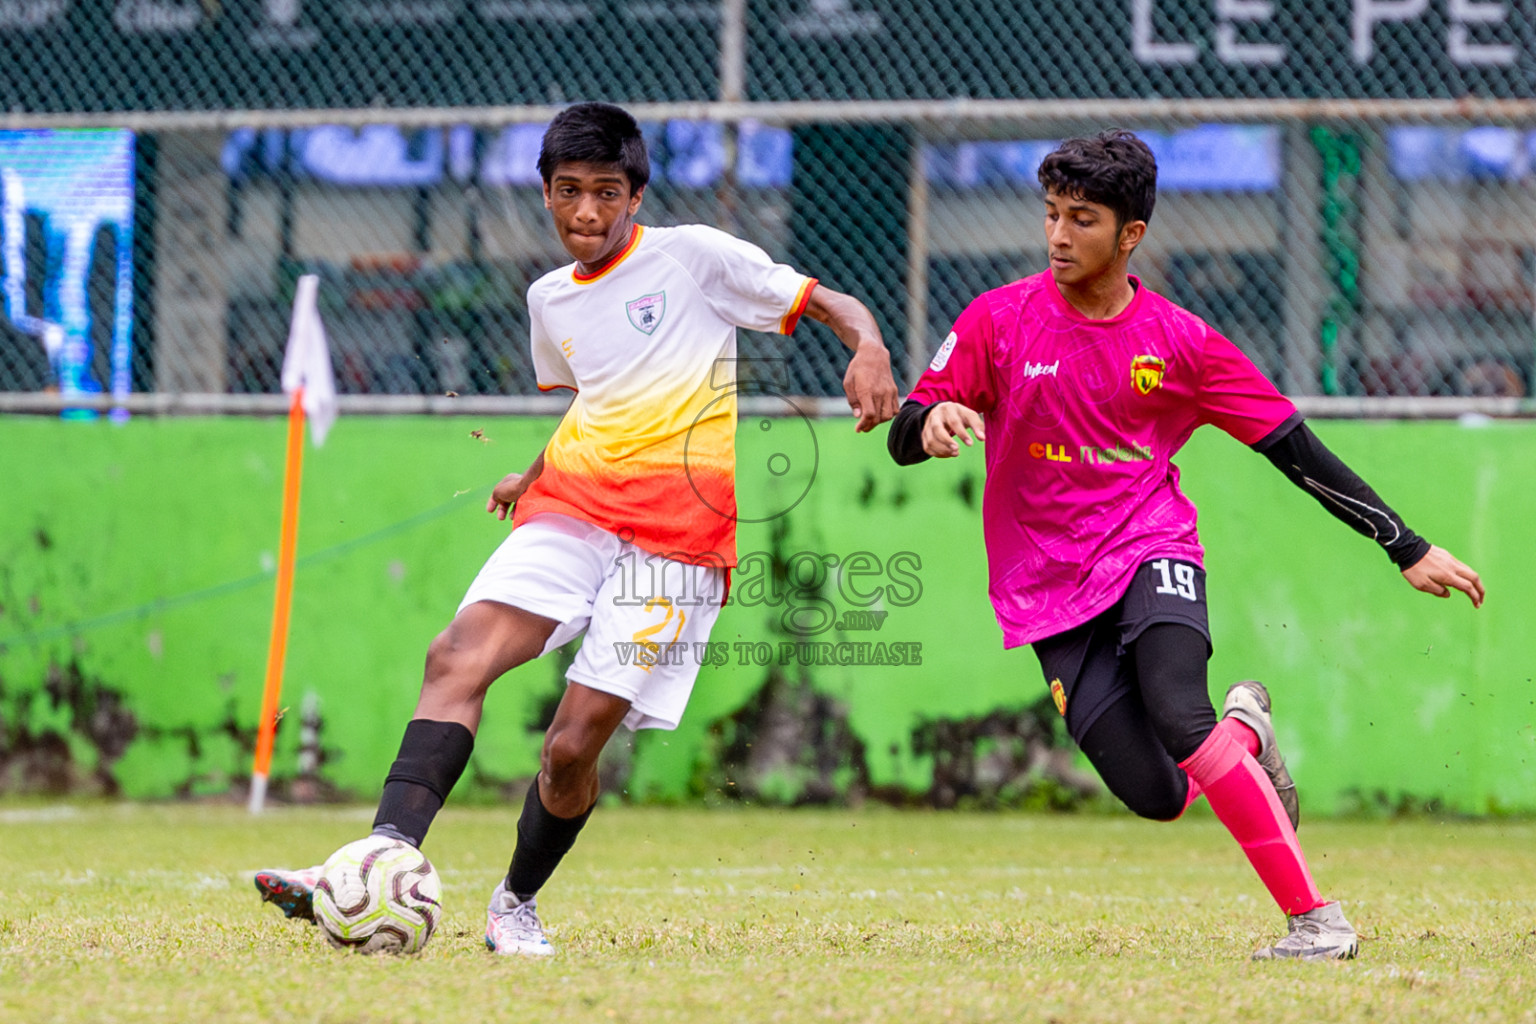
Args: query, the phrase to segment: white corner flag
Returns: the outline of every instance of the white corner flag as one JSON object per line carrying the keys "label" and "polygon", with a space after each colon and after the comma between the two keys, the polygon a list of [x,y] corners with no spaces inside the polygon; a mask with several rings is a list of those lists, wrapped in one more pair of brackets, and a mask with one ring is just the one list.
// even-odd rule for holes
{"label": "white corner flag", "polygon": [[302,388],[302,404],[305,415],[310,421],[312,439],[317,447],[321,445],[337,416],[337,405],[334,375],[327,342],[317,304],[318,276],[304,274],[298,280],[288,340],[281,375],[282,390],[291,395]]}

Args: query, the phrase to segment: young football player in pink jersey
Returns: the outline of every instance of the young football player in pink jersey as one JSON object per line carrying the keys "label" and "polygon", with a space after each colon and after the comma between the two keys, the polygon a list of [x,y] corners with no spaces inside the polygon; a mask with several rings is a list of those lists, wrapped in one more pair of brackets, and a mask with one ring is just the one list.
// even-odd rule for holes
{"label": "young football player in pink jersey", "polygon": [[[508,474],[493,490],[486,511],[513,518],[514,529],[473,581],[451,624],[429,646],[420,698],[385,783],[372,833],[419,845],[469,760],[487,689],[500,675],[585,633],[543,747],[540,770],[525,799],[510,869],[491,896],[485,942],[497,954],[549,955],[552,951],[536,911],[536,895],[577,838],[599,795],[597,758],[616,727],[675,729],[699,668],[694,657],[620,658],[644,643],[687,653],[706,640],[726,593],[729,567],[736,565],[734,467],[736,329],[791,333],[802,315],[824,322],[853,353],[843,384],[860,432],[892,418],[899,399],[878,325],[864,304],[772,260],[759,247],[704,226],[644,227],[634,222],[651,172],[645,142],[632,116],[611,104],[583,103],[559,113],[544,136],[538,164],[555,232],[575,263],[541,277],[529,289],[532,361],[541,389],[570,388],[576,396],[548,444],[525,472]],[[312,917],[312,892],[319,870],[258,872],[256,888],[291,916]]]}
{"label": "young football player in pink jersey", "polygon": [[1268,457],[1284,474],[1354,529],[1377,541],[1413,587],[1444,598],[1459,589],[1480,607],[1485,591],[1475,571],[1418,536],[1311,432],[1297,411],[1231,342],[1127,273],[1129,257],[1145,235],[1155,200],[1156,163],[1147,145],[1130,133],[1114,130],[1062,143],[1040,166],[1050,270],[983,294],[963,312],[892,424],[888,448],[900,465],[959,455],[960,446],[983,442],[986,468],[983,515],[992,601],[1008,647],[1033,644],[1059,712],[1110,790],[1139,816],[1175,820],[1202,792],[1288,918],[1289,933],[1254,958],[1352,958],[1358,941],[1339,905],[1320,896],[1295,835],[1299,812],[1294,783],[1276,746],[1268,693],[1257,681],[1232,685],[1219,722],[1207,691],[1207,662],[1211,649],[1196,509],[1181,491],[1172,458],[1199,425],[1211,423]]}

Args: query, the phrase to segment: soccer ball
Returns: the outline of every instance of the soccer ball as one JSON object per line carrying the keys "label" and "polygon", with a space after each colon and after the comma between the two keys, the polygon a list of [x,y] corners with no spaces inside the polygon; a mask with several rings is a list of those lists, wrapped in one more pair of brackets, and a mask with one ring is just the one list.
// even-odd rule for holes
{"label": "soccer ball", "polygon": [[441,882],[432,865],[418,849],[402,841],[372,835],[344,846],[328,857],[314,891],[313,908],[316,922],[332,946],[362,953],[417,953],[426,945],[441,915]]}

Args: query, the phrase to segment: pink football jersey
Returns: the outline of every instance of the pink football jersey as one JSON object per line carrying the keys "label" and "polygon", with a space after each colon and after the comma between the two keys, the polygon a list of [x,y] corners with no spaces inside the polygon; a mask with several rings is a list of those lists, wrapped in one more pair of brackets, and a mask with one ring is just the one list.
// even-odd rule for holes
{"label": "pink football jersey", "polygon": [[1181,492],[1172,458],[1200,424],[1212,423],[1246,444],[1254,444],[1300,418],[1298,412],[1236,347],[1202,320],[1132,280],[1137,292],[1127,309],[1109,320],[1087,319],[1064,299],[1048,271],[983,294],[967,306],[910,397],[924,404],[955,401],[983,414],[986,429],[983,521],[990,573],[990,596],[1008,647],[1026,644],[1081,624],[1116,603],[1142,561],[1167,556],[1203,563],[1194,506]]}

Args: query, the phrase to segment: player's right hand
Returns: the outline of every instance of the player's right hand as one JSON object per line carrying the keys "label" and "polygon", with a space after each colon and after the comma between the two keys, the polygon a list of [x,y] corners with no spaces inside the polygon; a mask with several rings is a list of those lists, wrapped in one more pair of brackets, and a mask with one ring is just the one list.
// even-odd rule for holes
{"label": "player's right hand", "polygon": [[514,504],[532,482],[535,476],[525,473],[511,473],[506,476],[494,487],[487,504],[487,512],[495,514],[499,520],[505,520],[510,513]]}
{"label": "player's right hand", "polygon": [[939,458],[957,457],[960,450],[957,438],[967,446],[973,446],[972,431],[976,440],[985,441],[984,423],[982,417],[972,409],[955,402],[941,402],[934,406],[925,419],[922,435],[923,449],[928,455]]}
{"label": "player's right hand", "polygon": [[900,406],[899,393],[892,374],[890,356],[883,344],[876,340],[860,345],[851,360],[843,381],[849,404],[857,419],[856,432],[866,432],[894,417]]}

